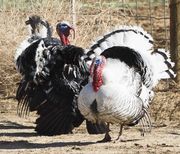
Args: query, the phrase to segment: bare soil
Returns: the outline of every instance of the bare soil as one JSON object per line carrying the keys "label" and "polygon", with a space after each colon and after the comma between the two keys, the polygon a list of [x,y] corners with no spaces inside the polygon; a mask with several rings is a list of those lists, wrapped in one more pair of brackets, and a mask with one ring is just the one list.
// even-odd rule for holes
{"label": "bare soil", "polygon": [[[1,99],[0,104],[1,113],[0,114],[0,153],[4,154],[8,153],[17,154],[21,153],[30,154],[40,153],[44,154],[54,153],[52,154],[61,153],[75,153],[79,154],[84,153],[91,153],[95,154],[104,153],[115,153],[119,154],[120,153],[137,154],[141,153],[156,154],[154,153],[176,154],[180,153],[180,121],[179,123],[180,105],[173,105],[177,102],[180,102],[180,94],[177,92],[157,92],[156,96],[152,104],[151,111],[152,118],[153,122],[152,133],[146,133],[144,137],[141,136],[139,131],[138,131],[137,127],[126,127],[123,132],[123,137],[125,138],[125,142],[116,142],[112,141],[108,143],[95,143],[100,140],[105,136],[103,134],[99,135],[89,135],[86,130],[84,122],[79,128],[76,128],[73,132],[73,134],[53,136],[38,136],[34,130],[34,123],[36,116],[33,112],[28,116],[30,117],[22,118],[18,117],[16,113],[16,107],[17,103],[14,99],[5,100]],[[112,140],[115,140],[117,137],[119,129],[119,125],[111,125],[111,132]],[[171,99],[171,105],[169,104]],[[169,120],[171,115],[171,121]]]}

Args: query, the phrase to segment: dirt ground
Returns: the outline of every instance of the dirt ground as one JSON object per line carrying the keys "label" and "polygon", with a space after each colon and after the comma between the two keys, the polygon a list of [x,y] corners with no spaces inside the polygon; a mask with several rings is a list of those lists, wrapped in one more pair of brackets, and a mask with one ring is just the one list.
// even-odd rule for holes
{"label": "dirt ground", "polygon": [[[156,119],[156,121],[153,120],[152,132],[147,134],[143,138],[137,128],[138,127],[125,128],[123,135],[125,139],[125,142],[120,142],[100,143],[95,143],[103,138],[103,134],[99,135],[89,135],[86,131],[84,123],[78,128],[73,131],[73,134],[54,136],[51,137],[47,136],[38,136],[34,130],[34,123],[36,116],[35,114],[30,114],[29,118],[21,118],[17,116],[16,111],[16,101],[12,99],[6,100],[1,99],[0,104],[1,113],[0,114],[0,154],[4,154],[8,153],[15,154],[19,154],[23,152],[27,154],[43,153],[42,154],[70,153],[74,154],[89,153],[97,154],[102,153],[115,153],[136,154],[143,153],[154,154],[158,153],[172,154],[176,154],[180,153],[180,124],[178,120],[179,118],[179,106],[172,112],[177,114],[173,116],[171,122],[167,118],[171,112],[166,112],[170,110],[166,103],[166,108],[160,105],[159,112],[152,107],[151,110],[153,118],[151,119]],[[179,93],[173,92],[174,93],[166,92],[160,92],[155,98],[155,102],[152,103],[156,104],[163,102],[164,105],[163,99],[166,99],[167,103],[169,98],[171,101],[176,100],[175,102],[179,102],[180,97]],[[117,137],[119,128],[118,125],[111,125],[111,134],[113,141]],[[159,116],[159,118],[155,118],[155,116]],[[164,119],[162,118],[164,115]]]}

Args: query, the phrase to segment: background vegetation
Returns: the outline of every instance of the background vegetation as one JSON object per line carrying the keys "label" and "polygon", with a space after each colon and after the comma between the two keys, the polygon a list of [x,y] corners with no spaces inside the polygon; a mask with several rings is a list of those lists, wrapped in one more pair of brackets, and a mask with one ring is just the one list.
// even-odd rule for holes
{"label": "background vegetation", "polygon": [[[156,46],[161,47],[169,48],[169,15],[168,2],[163,0],[151,0],[151,10],[149,5],[150,0],[144,0],[138,1],[138,6],[136,0],[129,0],[123,1],[119,0],[101,0],[97,1],[93,0],[77,0],[75,5],[76,9],[76,39],[71,39],[71,43],[84,48],[88,48],[95,39],[108,31],[121,24],[134,25],[140,25],[153,35],[156,43]],[[63,0],[22,0],[0,0],[0,101],[6,98],[14,98],[15,96],[17,86],[21,76],[17,73],[14,62],[14,54],[19,44],[27,37],[28,33],[24,21],[31,15],[39,15],[51,23],[54,28],[58,21],[66,20],[72,22],[72,8],[69,1]],[[158,89],[159,93],[157,93],[158,97],[155,97],[152,108],[154,117],[157,117],[156,120],[161,119],[177,120],[179,115],[180,105],[178,91],[175,87],[175,83],[170,81],[165,81],[163,85],[159,85]],[[169,91],[169,89],[177,92],[164,93],[164,91]],[[57,36],[55,30],[53,34],[55,38]],[[168,115],[168,119],[165,115],[164,114]]]}

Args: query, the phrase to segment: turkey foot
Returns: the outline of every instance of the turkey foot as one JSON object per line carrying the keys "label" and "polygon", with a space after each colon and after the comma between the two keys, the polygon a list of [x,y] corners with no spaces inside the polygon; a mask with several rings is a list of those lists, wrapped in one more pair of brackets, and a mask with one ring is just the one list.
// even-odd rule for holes
{"label": "turkey foot", "polygon": [[108,131],[105,135],[105,136],[102,140],[98,141],[97,142],[97,143],[101,143],[110,142],[111,140],[111,138]]}
{"label": "turkey foot", "polygon": [[103,139],[99,141],[97,141],[97,143],[101,143],[110,142],[111,140],[111,136],[109,135],[110,129],[109,128],[109,124],[108,122],[107,127],[106,133]]}

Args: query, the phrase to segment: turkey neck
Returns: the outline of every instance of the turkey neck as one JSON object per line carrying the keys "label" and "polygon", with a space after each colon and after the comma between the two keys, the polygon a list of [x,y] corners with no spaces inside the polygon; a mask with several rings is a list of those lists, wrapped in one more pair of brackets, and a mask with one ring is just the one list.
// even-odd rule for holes
{"label": "turkey neck", "polygon": [[69,39],[68,38],[68,37],[63,34],[60,34],[60,40],[61,40],[63,45],[69,45],[70,43]]}

